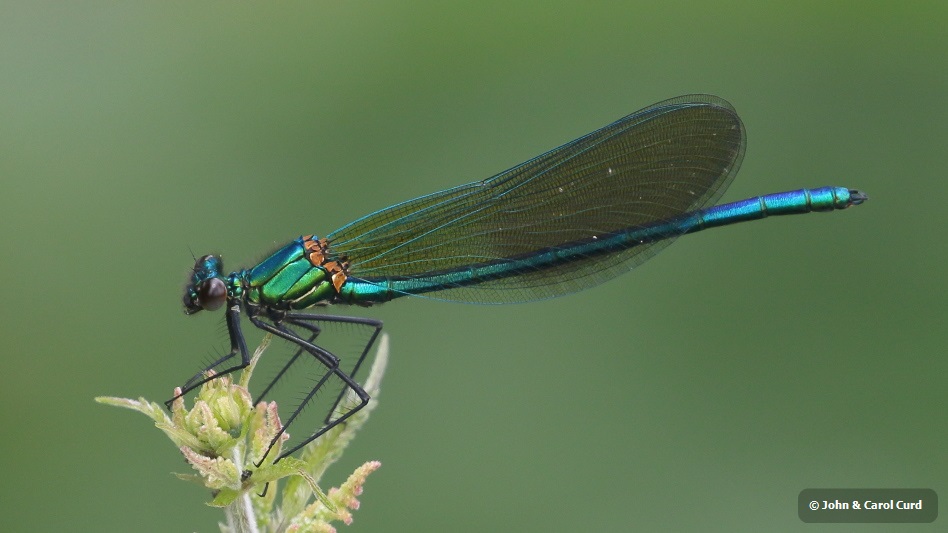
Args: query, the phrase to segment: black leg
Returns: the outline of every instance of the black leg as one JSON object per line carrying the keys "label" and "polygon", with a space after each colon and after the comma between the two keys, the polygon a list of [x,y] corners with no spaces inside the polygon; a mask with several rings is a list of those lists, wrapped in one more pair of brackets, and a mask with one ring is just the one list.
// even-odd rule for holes
{"label": "black leg", "polygon": [[[357,317],[310,314],[306,313],[290,312],[285,317],[285,321],[297,326],[314,332],[313,339],[321,331],[316,322],[326,322],[349,323],[374,328],[370,338],[364,347],[351,371],[349,371],[349,377],[354,379],[361,365],[372,348],[382,329],[383,323],[379,320]],[[344,388],[335,401],[332,409],[327,413],[326,424],[346,393]]]}
{"label": "black leg", "polygon": [[[228,354],[213,362],[203,370],[190,378],[183,386],[181,393],[165,402],[166,408],[170,409],[173,402],[196,388],[212,380],[244,368],[249,365],[250,357],[240,325],[240,307],[238,301],[229,301],[226,315],[226,321],[231,343],[231,348]],[[216,368],[240,353],[241,360],[239,364],[220,370]],[[216,373],[212,376],[208,376],[207,372],[212,370]]]}
{"label": "black leg", "polygon": [[[285,365],[278,371],[276,375],[254,401],[255,404],[263,400],[281,380],[286,375],[289,370],[300,358],[304,351],[302,347],[293,354]],[[315,324],[304,326],[311,331],[311,335],[307,338],[307,342],[313,343],[321,331]]]}
{"label": "black leg", "polygon": [[[272,324],[248,313],[248,317],[254,325],[261,329],[300,346],[302,350],[316,358],[327,370],[310,390],[284,424],[279,434],[274,437],[264,455],[256,465],[260,466],[273,446],[278,442],[286,430],[330,378],[337,379],[343,383],[344,387],[332,410],[325,420],[325,424],[316,431],[280,455],[276,461],[290,455],[344,421],[357,412],[368,403],[369,397],[362,387],[345,372],[339,368],[339,360],[335,355],[303,338],[281,324],[276,322]],[[333,420],[332,415],[340,399],[347,389],[352,390],[359,398],[359,403]],[[319,328],[313,324],[296,323],[301,317],[288,313],[284,318],[285,322],[311,331],[311,339],[318,335]],[[352,320],[342,319],[347,317],[325,317],[321,315],[303,315],[302,322],[313,321],[315,317],[332,319],[339,322],[366,323],[360,319]],[[355,368],[361,363],[379,331],[375,331],[368,345],[360,356]],[[283,372],[298,359],[296,353],[290,363],[284,367]],[[377,323],[380,330],[381,323],[370,321],[373,325]]]}
{"label": "black leg", "polygon": [[[343,385],[325,418],[322,427],[281,454],[277,461],[293,453],[345,421],[368,403],[369,395],[353,378],[372,348],[382,328],[381,321],[366,318],[311,314],[298,312],[288,312],[270,317],[271,323],[256,316],[259,310],[255,308],[247,308],[248,319],[257,327],[300,347],[279,371],[275,379],[270,382],[260,397],[266,395],[281,378],[306,354],[314,358],[326,371],[312,386],[299,405],[286,421],[279,434],[274,437],[264,455],[256,465],[261,465],[269,452],[291,424],[328,381],[332,380]],[[230,352],[212,363],[185,383],[180,394],[165,402],[168,409],[174,401],[211,380],[247,367],[250,362],[250,354],[240,326],[240,302],[230,300],[225,317],[231,344]],[[371,327],[372,331],[352,368],[340,369],[340,361],[333,353],[315,344],[315,340],[322,331],[318,322],[347,323]],[[358,403],[336,417],[341,402],[349,389],[359,398]],[[224,369],[217,369],[235,358],[240,354],[240,362]],[[285,325],[304,330],[309,333],[303,337]],[[215,371],[214,376],[208,376],[207,371]]]}

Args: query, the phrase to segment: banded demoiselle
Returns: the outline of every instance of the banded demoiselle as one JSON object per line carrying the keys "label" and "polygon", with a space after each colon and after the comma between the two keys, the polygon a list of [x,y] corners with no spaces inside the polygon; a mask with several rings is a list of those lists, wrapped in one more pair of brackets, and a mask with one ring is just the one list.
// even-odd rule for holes
{"label": "banded demoiselle", "polygon": [[[772,194],[714,206],[738,172],[745,150],[745,129],[730,103],[713,96],[691,94],[657,103],[490,178],[430,194],[374,212],[322,237],[304,234],[253,267],[225,274],[220,256],[208,255],[197,260],[182,300],[187,314],[224,307],[231,350],[185,383],[181,395],[212,379],[246,367],[251,360],[241,327],[241,311],[255,327],[293,343],[295,351],[258,398],[266,397],[275,385],[297,369],[301,360],[315,361],[318,368],[298,406],[286,420],[284,431],[321,390],[331,390],[332,408],[317,428],[307,429],[299,443],[280,454],[278,461],[350,417],[370,400],[355,377],[383,326],[379,320],[305,312],[315,306],[342,305],[367,306],[414,294],[456,302],[501,303],[534,301],[587,289],[640,265],[683,234],[769,216],[845,209],[868,199],[862,192],[840,187],[824,187]],[[327,324],[346,323],[366,331],[365,341],[347,362],[316,340]],[[358,399],[352,406],[339,406],[348,390]]]}

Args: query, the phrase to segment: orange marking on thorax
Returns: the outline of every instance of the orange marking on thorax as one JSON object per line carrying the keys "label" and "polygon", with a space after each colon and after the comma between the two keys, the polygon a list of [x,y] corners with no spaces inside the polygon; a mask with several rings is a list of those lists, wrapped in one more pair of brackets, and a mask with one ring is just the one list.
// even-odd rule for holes
{"label": "orange marking on thorax", "polygon": [[307,255],[307,258],[313,266],[322,268],[330,274],[332,283],[338,294],[347,278],[347,273],[349,264],[345,257],[334,259],[330,259],[329,246],[327,239],[321,239],[315,240],[313,235],[303,236],[304,244],[304,249]]}

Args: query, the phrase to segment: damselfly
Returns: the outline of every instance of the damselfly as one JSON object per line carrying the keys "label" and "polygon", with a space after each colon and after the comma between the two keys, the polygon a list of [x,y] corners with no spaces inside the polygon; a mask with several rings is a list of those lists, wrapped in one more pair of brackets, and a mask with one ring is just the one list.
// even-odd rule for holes
{"label": "damselfly", "polygon": [[[745,131],[737,114],[725,100],[705,95],[690,95],[657,103],[488,179],[433,193],[377,211],[322,237],[307,234],[288,243],[256,266],[226,274],[220,257],[210,254],[197,260],[183,299],[187,314],[224,307],[231,350],[185,383],[182,395],[209,380],[208,369],[218,377],[248,366],[250,357],[241,327],[241,312],[258,328],[292,343],[296,350],[259,396],[263,398],[304,360],[318,363],[308,389],[284,424],[287,428],[320,390],[332,390],[333,407],[318,428],[305,428],[305,436],[276,459],[282,459],[351,416],[370,400],[355,378],[383,325],[374,319],[317,314],[305,310],[316,306],[337,305],[367,306],[411,295],[461,302],[504,303],[538,300],[587,289],[638,266],[683,234],[769,216],[841,209],[862,203],[867,197],[862,192],[836,186],[782,192],[714,206],[738,171],[745,151]],[[316,341],[327,324],[347,323],[367,331],[365,345],[346,361]],[[338,405],[350,390],[358,400],[351,407]]]}

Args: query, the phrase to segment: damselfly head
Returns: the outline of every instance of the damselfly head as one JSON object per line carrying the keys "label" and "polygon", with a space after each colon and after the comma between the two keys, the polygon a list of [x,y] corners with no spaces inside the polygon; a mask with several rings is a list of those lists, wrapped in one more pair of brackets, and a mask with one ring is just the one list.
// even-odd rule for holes
{"label": "damselfly head", "polygon": [[213,311],[219,308],[225,303],[227,296],[227,285],[221,277],[223,266],[221,258],[215,255],[207,255],[197,259],[194,266],[191,281],[185,288],[183,302],[186,314],[193,314],[203,310]]}

